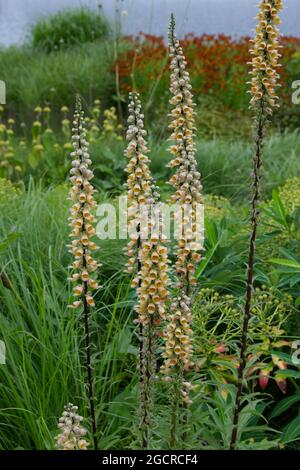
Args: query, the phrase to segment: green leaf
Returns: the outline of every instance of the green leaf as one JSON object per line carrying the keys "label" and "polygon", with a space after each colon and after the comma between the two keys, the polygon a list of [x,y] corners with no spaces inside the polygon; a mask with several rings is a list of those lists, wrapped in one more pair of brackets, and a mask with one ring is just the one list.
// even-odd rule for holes
{"label": "green leaf", "polygon": [[272,347],[279,348],[286,346],[290,346],[291,343],[289,341],[285,340],[280,340],[272,344]]}
{"label": "green leaf", "polygon": [[41,156],[39,152],[34,152],[33,150],[28,156],[28,162],[32,169],[36,169],[41,159]]}
{"label": "green leaf", "polygon": [[288,370],[278,370],[275,375],[275,378],[280,376],[280,378],[300,378],[300,372],[298,371],[293,370],[289,369],[290,370],[286,369]]}
{"label": "green leaf", "polygon": [[290,286],[293,287],[300,282],[300,272],[299,274],[293,275],[290,279]]}
{"label": "green leaf", "polygon": [[277,220],[285,226],[287,226],[288,225],[286,219],[286,212],[281,200],[279,194],[278,190],[273,190],[272,195],[273,206],[276,214],[278,216]]}
{"label": "green leaf", "polygon": [[220,244],[221,239],[218,239],[218,233],[216,225],[212,222],[206,220],[205,225],[206,235],[207,233],[207,238],[211,246],[206,252],[206,255],[201,261],[196,272],[196,278],[199,278],[205,270],[207,266],[213,257],[216,251]]}
{"label": "green leaf", "polygon": [[291,355],[280,351],[272,350],[268,352],[272,355],[277,356],[281,359],[283,360],[288,364],[295,366],[295,364],[293,362]]}
{"label": "green leaf", "polygon": [[117,352],[120,354],[130,354],[137,355],[138,353],[137,348],[131,344],[132,338],[132,334],[128,328],[126,328],[120,332],[119,335],[117,343]]}
{"label": "green leaf", "polygon": [[199,278],[205,270],[207,266],[211,260],[218,246],[218,242],[215,246],[206,252],[206,256],[202,259],[196,272],[196,277]]}
{"label": "green leaf", "polygon": [[300,437],[300,416],[297,416],[294,420],[289,423],[284,429],[282,437],[282,441],[285,443],[295,440]]}
{"label": "green leaf", "polygon": [[300,401],[300,393],[299,393],[283,399],[275,406],[268,419],[272,419],[280,415],[287,410],[295,403],[299,401]]}
{"label": "green leaf", "polygon": [[294,223],[296,229],[300,229],[300,208],[296,208],[293,213],[292,216]]}
{"label": "green leaf", "polygon": [[289,267],[300,271],[300,263],[295,260],[286,259],[280,258],[271,258],[269,261],[274,264],[277,264],[283,266]]}
{"label": "green leaf", "polygon": [[137,394],[136,388],[131,388],[133,387],[129,386],[127,388],[115,397],[113,399],[109,405],[109,414],[112,416],[125,419],[129,421],[130,417],[131,416],[136,405],[136,392]]}
{"label": "green leaf", "polygon": [[95,170],[99,170],[104,173],[108,174],[112,176],[116,175],[115,174],[112,168],[104,164],[97,164],[99,165],[95,165],[94,168]]}
{"label": "green leaf", "polygon": [[13,243],[16,239],[17,239],[22,235],[19,233],[15,232],[10,234],[0,243],[0,252],[2,252],[6,250],[9,245]]}
{"label": "green leaf", "polygon": [[205,223],[205,228],[207,240],[209,241],[212,247],[214,247],[219,243],[218,238],[218,232],[216,224],[213,222],[206,220]]}

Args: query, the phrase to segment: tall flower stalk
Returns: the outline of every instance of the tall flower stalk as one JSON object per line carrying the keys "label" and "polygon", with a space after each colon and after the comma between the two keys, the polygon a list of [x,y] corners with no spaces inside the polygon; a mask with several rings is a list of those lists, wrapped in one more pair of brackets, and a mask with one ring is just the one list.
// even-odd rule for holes
{"label": "tall flower stalk", "polygon": [[72,132],[72,144],[74,149],[70,156],[72,159],[72,167],[70,171],[70,179],[72,186],[70,193],[70,198],[73,203],[71,209],[70,223],[71,231],[70,236],[72,240],[70,247],[70,251],[74,257],[74,261],[70,267],[72,272],[70,279],[74,284],[73,294],[76,298],[70,306],[71,308],[80,310],[83,318],[83,322],[85,342],[85,363],[87,379],[87,387],[89,404],[89,408],[92,425],[94,447],[97,451],[96,421],[94,401],[93,376],[91,357],[91,343],[89,319],[90,317],[90,309],[95,306],[93,295],[93,291],[99,288],[96,277],[96,271],[100,265],[94,258],[92,254],[98,247],[92,239],[96,233],[94,228],[95,218],[92,212],[96,204],[93,195],[95,190],[91,182],[94,175],[90,168],[91,160],[88,151],[88,143],[86,139],[86,132],[84,124],[84,114],[79,96],[77,96]]}
{"label": "tall flower stalk", "polygon": [[255,151],[253,159],[253,179],[250,218],[252,227],[250,239],[246,289],[246,298],[243,322],[237,388],[230,448],[235,450],[238,433],[238,425],[241,408],[241,402],[246,361],[248,338],[249,322],[251,318],[251,308],[253,288],[253,281],[255,254],[255,246],[259,221],[259,207],[262,154],[267,125],[273,113],[273,109],[279,106],[277,102],[278,98],[275,91],[279,75],[277,71],[279,64],[279,30],[276,26],[280,24],[279,13],[283,6],[282,0],[261,0],[255,37],[251,51],[252,59],[250,63],[251,67],[251,96],[250,105],[253,111],[254,121],[254,131]]}
{"label": "tall flower stalk", "polygon": [[195,157],[194,132],[195,128],[194,117],[195,113],[189,73],[186,69],[187,64],[181,46],[175,35],[175,20],[172,14],[169,32],[169,44],[171,80],[170,90],[172,95],[170,102],[172,108],[170,113],[171,121],[169,126],[172,131],[170,139],[172,144],[169,150],[173,157],[168,166],[176,169],[169,182],[176,189],[169,202],[179,205],[179,210],[175,215],[175,223],[181,227],[181,234],[177,244],[176,255],[176,274],[177,280],[174,286],[176,290],[176,295],[172,300],[165,336],[164,362],[162,369],[166,380],[174,383],[173,405],[170,446],[174,447],[176,436],[178,406],[183,402],[187,408],[190,403],[189,391],[192,385],[186,380],[186,373],[192,365],[192,331],[191,296],[196,283],[195,274],[196,267],[201,258],[199,251],[201,247],[199,236],[202,230],[198,218],[198,208],[202,202],[201,191],[200,174],[197,170],[197,163]]}
{"label": "tall flower stalk", "polygon": [[[167,268],[168,264],[167,249],[163,242],[159,203],[160,196],[151,176],[149,168],[148,148],[145,138],[146,134],[143,121],[144,116],[141,111],[141,103],[138,94],[133,92],[129,96],[129,111],[127,137],[128,145],[125,155],[129,160],[126,170],[128,174],[127,180],[129,213],[129,226],[130,240],[127,247],[128,260],[127,271],[134,276],[132,282],[132,287],[137,289],[138,300],[136,308],[138,322],[140,326],[140,401],[139,408],[141,439],[141,445],[143,449],[149,448],[153,416],[152,409],[154,397],[153,386],[156,376],[156,341],[158,333],[157,329],[165,315],[165,306],[168,296],[167,288],[168,282]],[[158,208],[158,218],[152,213],[154,208]]]}

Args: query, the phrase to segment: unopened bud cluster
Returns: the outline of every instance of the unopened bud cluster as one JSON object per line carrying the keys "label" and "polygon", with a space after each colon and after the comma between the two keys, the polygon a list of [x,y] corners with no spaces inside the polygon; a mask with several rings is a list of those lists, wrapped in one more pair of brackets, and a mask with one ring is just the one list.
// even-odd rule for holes
{"label": "unopened bud cluster", "polygon": [[71,209],[70,223],[71,229],[70,237],[73,239],[69,248],[74,257],[74,261],[70,267],[72,271],[72,276],[70,279],[75,285],[73,291],[73,295],[79,300],[75,300],[70,307],[77,308],[81,306],[85,303],[90,306],[94,306],[93,291],[99,288],[95,273],[99,266],[92,254],[98,247],[92,239],[96,233],[94,228],[95,218],[92,212],[96,204],[93,195],[95,191],[91,181],[93,177],[93,173],[89,168],[92,163],[88,151],[88,143],[86,139],[86,131],[84,127],[84,116],[79,99],[77,99],[72,131],[73,132],[72,141],[74,150],[71,154],[72,162],[72,167],[70,173],[70,180],[72,183],[72,187],[70,191],[70,198],[73,203]]}
{"label": "unopened bud cluster", "polygon": [[59,420],[58,427],[60,431],[59,435],[54,438],[56,442],[55,447],[59,450],[86,450],[89,444],[85,438],[87,433],[86,429],[82,425],[83,417],[77,413],[79,407],[72,405],[74,404],[70,403],[64,407],[64,411],[61,418]]}
{"label": "unopened bud cluster", "polygon": [[265,109],[268,114],[272,114],[272,108],[278,107],[277,101],[278,97],[275,90],[278,85],[279,74],[276,70],[280,67],[279,60],[280,56],[279,51],[280,47],[279,42],[279,30],[277,26],[281,22],[278,15],[283,6],[282,0],[262,0],[260,4],[260,10],[257,17],[258,21],[255,38],[253,41],[253,47],[250,52],[253,57],[250,63],[252,69],[250,73],[252,76],[251,83],[251,99],[250,104],[254,107],[263,100],[266,106]]}

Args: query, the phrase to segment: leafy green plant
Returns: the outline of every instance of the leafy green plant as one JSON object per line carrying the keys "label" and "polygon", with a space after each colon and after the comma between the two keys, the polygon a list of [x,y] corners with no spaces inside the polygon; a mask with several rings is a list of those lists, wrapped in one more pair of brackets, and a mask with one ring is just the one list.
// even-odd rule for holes
{"label": "leafy green plant", "polygon": [[[220,293],[214,289],[203,288],[195,299],[194,318],[194,326],[196,334],[195,346],[196,368],[200,370],[202,374],[208,374],[209,380],[216,380],[219,384],[236,383],[237,363],[237,345],[239,327],[241,315],[242,297],[230,294]],[[293,300],[288,293],[283,295],[272,287],[263,286],[263,288],[256,288],[254,295],[253,317],[249,333],[249,345],[248,358],[250,363],[247,367],[248,387],[257,385],[257,381],[262,388],[266,389],[272,370],[274,379],[278,371],[287,370],[287,365],[277,361],[275,353],[291,347],[291,342],[284,329],[288,322],[289,317],[294,313]],[[268,371],[265,383],[256,374],[262,371]]]}
{"label": "leafy green plant", "polygon": [[288,180],[281,190],[272,190],[272,199],[262,205],[263,220],[262,221],[265,229],[264,234],[265,241],[268,241],[268,245],[267,249],[264,249],[264,253],[274,256],[278,251],[278,246],[289,248],[296,252],[298,252],[300,224],[300,198],[297,192],[299,185],[299,180],[295,179],[296,180]]}
{"label": "leafy green plant", "polygon": [[[267,450],[279,448],[279,437],[276,436],[276,430],[272,429],[265,420],[263,414],[266,404],[263,399],[256,394],[252,393],[245,393],[241,403],[243,407],[241,412],[235,447],[238,450]],[[225,396],[217,390],[212,397],[207,397],[205,406],[210,419],[205,422],[206,426],[203,430],[202,439],[208,443],[204,448],[211,449],[227,450],[230,446],[232,427],[232,416],[234,412],[235,400],[235,386],[227,386]]]}

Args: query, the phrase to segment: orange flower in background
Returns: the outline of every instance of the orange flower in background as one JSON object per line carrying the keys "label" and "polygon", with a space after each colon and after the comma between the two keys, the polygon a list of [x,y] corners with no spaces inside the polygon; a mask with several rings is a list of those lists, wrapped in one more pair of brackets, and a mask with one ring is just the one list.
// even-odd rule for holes
{"label": "orange flower in background", "polygon": [[[251,58],[249,54],[250,44],[250,37],[243,37],[236,39],[230,36],[204,34],[200,36],[189,34],[180,42],[186,53],[187,64],[191,71],[191,82],[196,95],[212,95],[222,104],[230,109],[236,109],[240,110],[248,108],[248,98],[246,94],[246,84],[249,67],[248,63]],[[157,80],[154,91],[157,97],[162,99],[167,96],[169,73],[166,60],[167,48],[163,38],[158,36],[148,35],[140,33],[137,37],[125,37],[127,48],[120,56],[118,61],[121,90],[125,92],[131,89],[133,82],[142,95],[149,95],[153,89],[153,81]],[[286,104],[290,101],[291,83],[295,78],[290,70],[290,62],[300,50],[300,38],[289,36],[280,37],[282,64],[278,69],[278,73],[281,77],[279,81],[281,87],[278,91],[279,96]]]}

